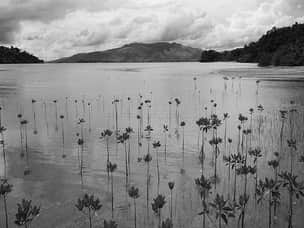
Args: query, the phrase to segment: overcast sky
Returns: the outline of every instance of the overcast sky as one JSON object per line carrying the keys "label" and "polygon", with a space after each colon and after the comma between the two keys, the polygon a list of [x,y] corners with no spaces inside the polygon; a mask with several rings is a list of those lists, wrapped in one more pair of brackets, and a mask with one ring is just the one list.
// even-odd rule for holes
{"label": "overcast sky", "polygon": [[292,24],[297,21],[304,22],[304,0],[0,0],[0,44],[9,45],[15,45],[32,53],[46,60],[67,56],[80,52],[86,52],[111,48],[132,42],[154,42],[161,41],[176,42],[204,49],[211,48],[222,50],[241,46],[251,41],[255,41],[261,35],[274,26],[280,27]]}

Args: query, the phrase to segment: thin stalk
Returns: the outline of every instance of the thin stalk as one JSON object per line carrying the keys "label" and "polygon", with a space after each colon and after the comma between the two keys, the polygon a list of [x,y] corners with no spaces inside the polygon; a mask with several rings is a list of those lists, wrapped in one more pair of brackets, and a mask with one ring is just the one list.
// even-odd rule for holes
{"label": "thin stalk", "polygon": [[126,178],[126,189],[127,191],[128,183],[128,155],[126,142],[124,142],[125,154],[125,164]]}
{"label": "thin stalk", "polygon": [[135,228],[136,228],[137,224],[136,217],[136,201],[134,197],[134,224]]}
{"label": "thin stalk", "polygon": [[43,103],[44,109],[44,117],[46,125],[47,134],[48,136],[49,130],[48,124],[47,111],[47,107],[46,102]]}
{"label": "thin stalk", "polygon": [[92,228],[92,222],[91,213],[91,209],[89,207],[89,227]]}
{"label": "thin stalk", "polygon": [[62,129],[62,153],[63,151],[62,156],[64,159],[65,155],[65,144],[64,129],[64,120],[62,119],[61,123],[62,127],[61,125]]}
{"label": "thin stalk", "polygon": [[114,191],[113,185],[114,187],[113,172],[111,172],[111,205],[112,219],[114,218],[114,193],[113,189]]}
{"label": "thin stalk", "polygon": [[156,149],[156,155],[157,161],[156,159],[157,165],[157,192],[159,195],[160,181],[160,177],[159,162],[158,153],[158,149]]}
{"label": "thin stalk", "polygon": [[65,102],[65,114],[67,121],[68,119],[69,114],[68,111],[68,97],[66,97]]}
{"label": "thin stalk", "polygon": [[7,201],[6,196],[4,193],[3,200],[4,204],[5,218],[5,222],[6,228],[10,227],[8,225],[8,216],[7,205]]}
{"label": "thin stalk", "polygon": [[271,220],[271,216],[272,218],[271,213],[271,191],[269,194],[269,201],[268,210],[269,216],[268,214],[269,220],[269,222],[268,227],[271,228],[272,221]]}
{"label": "thin stalk", "polygon": [[170,218],[172,222],[173,220],[173,195],[172,197],[173,193],[171,188],[170,193]]}

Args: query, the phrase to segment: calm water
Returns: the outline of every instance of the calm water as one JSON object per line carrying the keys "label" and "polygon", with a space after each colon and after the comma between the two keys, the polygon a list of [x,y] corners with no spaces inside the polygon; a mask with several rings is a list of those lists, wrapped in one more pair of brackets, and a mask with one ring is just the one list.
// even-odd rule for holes
{"label": "calm water", "polygon": [[[191,63],[149,63],[129,64],[54,64],[32,65],[0,65],[0,101],[3,107],[2,123],[8,130],[4,133],[5,147],[7,155],[7,174],[10,183],[14,186],[8,200],[9,214],[12,228],[17,202],[24,198],[31,199],[42,208],[41,214],[30,227],[88,227],[85,217],[73,207],[76,201],[84,192],[93,193],[101,199],[103,207],[94,218],[95,224],[101,224],[104,219],[111,219],[111,197],[106,169],[106,150],[105,141],[99,137],[102,129],[115,129],[113,98],[119,99],[118,108],[118,129],[124,129],[130,125],[134,130],[130,140],[131,162],[130,184],[139,187],[140,197],[137,201],[138,213],[138,227],[157,227],[157,218],[149,206],[149,223],[146,214],[146,163],[137,159],[144,157],[149,148],[153,158],[150,169],[149,199],[151,203],[157,192],[156,154],[151,144],[158,139],[162,145],[159,150],[160,180],[160,192],[166,196],[167,203],[162,212],[163,218],[169,217],[170,193],[167,185],[168,181],[175,181],[173,211],[175,227],[201,227],[201,217],[197,215],[201,208],[193,179],[200,176],[201,168],[198,158],[201,139],[195,121],[206,113],[215,112],[222,118],[224,112],[228,112],[230,116],[227,125],[227,136],[233,139],[231,151],[236,152],[238,136],[237,125],[239,112],[249,117],[249,108],[254,108],[253,123],[252,146],[256,146],[258,141],[257,118],[263,118],[262,137],[262,149],[263,157],[259,166],[259,177],[273,176],[273,171],[267,165],[267,161],[273,159],[273,153],[280,150],[279,145],[280,122],[279,110],[290,108],[290,101],[294,99],[298,110],[296,132],[299,152],[303,148],[304,118],[303,112],[304,92],[304,67],[294,68],[259,68],[252,64],[220,63],[209,64]],[[115,219],[121,227],[133,227],[133,205],[125,190],[125,157],[123,145],[118,145],[112,137],[110,143],[110,160],[118,165],[118,169],[114,174],[114,187]],[[154,130],[151,139],[141,138],[142,147],[138,147],[137,139],[138,119],[138,104],[147,99],[151,100],[151,124]],[[254,202],[250,202],[246,221],[247,227],[267,227],[267,207],[259,206],[259,213],[255,212]],[[221,154],[218,160],[219,181],[216,191],[226,195],[232,189],[227,182],[227,169],[221,159],[226,152],[223,143],[220,147]],[[29,163],[24,157],[20,157],[21,149],[18,113],[22,113],[24,119],[29,121],[27,127],[29,151]],[[81,133],[77,120],[82,117],[86,120],[84,127],[84,175],[82,179],[79,174],[78,149],[76,133]],[[276,227],[286,227],[287,207],[286,191],[282,190],[282,200]],[[182,128],[177,127],[175,97],[181,101],[179,108],[180,121],[185,121],[185,156],[182,162]],[[303,200],[295,202],[295,227],[301,228],[304,221],[300,214],[304,212]],[[206,148],[205,174],[209,176],[213,175],[213,168],[211,148],[208,144]],[[288,169],[288,155],[286,141],[289,129],[287,125],[282,154],[281,169]],[[170,124],[166,158],[165,161],[163,124]],[[296,163],[296,172],[301,180],[304,180],[301,164]],[[0,176],[5,175],[2,152],[0,158]],[[147,125],[147,105],[143,105],[143,123]],[[249,188],[253,194],[254,180],[250,175]],[[24,170],[28,164],[31,171],[30,175],[24,176]],[[259,104],[263,105],[265,110],[260,114],[256,109]],[[219,135],[224,138],[224,124],[219,128]],[[208,223],[211,227],[215,219],[211,213]],[[171,98],[172,102],[170,118],[168,102]],[[216,109],[211,107],[211,99],[217,103]],[[4,227],[4,218],[0,216],[0,227]],[[236,223],[232,218],[229,227],[236,227]],[[211,140],[211,134],[206,134],[206,140]],[[238,179],[238,186],[242,185],[242,178]],[[0,215],[4,204],[0,201]],[[61,139],[64,133],[64,147]],[[64,115],[63,122],[58,116]],[[62,158],[62,153],[66,154],[66,158]],[[185,173],[180,172],[184,166]],[[33,106],[32,99],[37,101]]]}

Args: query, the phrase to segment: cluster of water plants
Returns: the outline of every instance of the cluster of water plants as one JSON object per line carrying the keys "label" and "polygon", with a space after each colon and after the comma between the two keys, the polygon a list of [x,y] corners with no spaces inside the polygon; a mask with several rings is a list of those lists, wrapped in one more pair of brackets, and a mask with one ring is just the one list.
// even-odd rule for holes
{"label": "cluster of water plants", "polygon": [[[183,115],[183,100],[178,97],[167,99],[168,111],[165,118],[154,117],[153,104],[157,105],[152,93],[126,98],[115,96],[107,103],[101,95],[94,99],[67,97],[50,101],[31,99],[31,118],[26,118],[23,112],[17,113],[16,119],[20,144],[15,150],[20,153],[20,159],[24,164],[23,176],[32,176],[31,155],[32,150],[29,137],[36,137],[41,134],[49,135],[51,130],[57,135],[61,151],[59,156],[63,161],[75,155],[77,162],[76,166],[81,188],[86,190],[73,203],[71,210],[76,209],[87,218],[84,226],[92,228],[102,226],[106,228],[125,227],[156,227],[161,228],[184,227],[269,227],[301,227],[294,222],[304,196],[304,186],[299,167],[304,163],[304,156],[300,149],[303,132],[298,123],[304,118],[296,102],[292,100],[287,105],[270,113],[259,103],[238,114],[224,110],[220,106],[210,92],[211,99],[203,105],[201,104],[199,87],[195,76],[192,96],[195,101],[193,116],[189,117]],[[102,162],[103,178],[110,200],[102,200],[98,191],[93,192],[85,188],[88,177],[88,145],[94,137],[102,146]],[[10,182],[5,136],[7,131],[3,119],[3,107],[0,111],[0,128],[2,151],[1,161],[3,169],[0,188],[0,194],[4,210],[4,227],[8,228],[12,218],[8,212],[7,202],[14,187]],[[14,223],[19,226],[29,227],[40,213],[43,206],[35,206],[31,200],[23,199],[17,205]],[[234,92],[233,78],[224,77],[224,92],[230,89],[227,81],[232,81],[231,88]],[[123,203],[128,215],[122,217],[120,210]],[[196,168],[189,167],[189,160],[195,160]],[[256,96],[259,96],[259,82],[257,82]],[[40,103],[42,108],[41,112],[36,111]],[[175,170],[171,171],[173,161]],[[235,94],[240,95],[240,90]]]}

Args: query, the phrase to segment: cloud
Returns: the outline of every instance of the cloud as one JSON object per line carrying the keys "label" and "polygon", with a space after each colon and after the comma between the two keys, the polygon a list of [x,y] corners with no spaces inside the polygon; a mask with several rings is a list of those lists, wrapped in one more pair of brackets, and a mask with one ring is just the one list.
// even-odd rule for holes
{"label": "cloud", "polygon": [[[155,11],[153,7],[127,9],[123,8],[107,11],[92,12],[85,10],[81,10],[70,12],[62,19],[54,20],[48,23],[27,21],[23,22],[20,30],[16,38],[16,43],[22,47],[30,47],[36,53],[43,55],[48,51],[46,58],[51,59],[56,57],[60,57],[80,52],[85,52],[115,47],[132,42],[150,42],[165,41],[188,40],[195,40],[212,28],[206,16],[206,12],[190,8],[178,8],[174,5],[166,5]],[[46,52],[39,47],[48,47]]]}
{"label": "cloud", "polygon": [[142,42],[173,41],[196,47],[205,48],[228,49],[240,46],[257,39],[269,29],[275,26],[279,27],[292,24],[296,21],[303,21],[304,5],[301,0],[254,0],[250,1],[238,0],[215,0],[211,3],[207,0],[151,0],[147,1],[141,0],[86,0],[0,0],[0,43],[13,44],[33,53],[44,59],[51,59],[71,55],[76,53],[93,51],[116,47],[131,42]]}
{"label": "cloud", "polygon": [[221,24],[217,24],[214,28],[201,43],[203,45],[204,43],[206,48],[228,49],[240,46],[250,42],[255,41],[268,30],[275,26],[278,27],[288,26],[296,22],[303,22],[304,9],[304,5],[301,0],[259,0],[258,7],[254,10],[248,10],[236,13],[227,19],[227,22]]}

